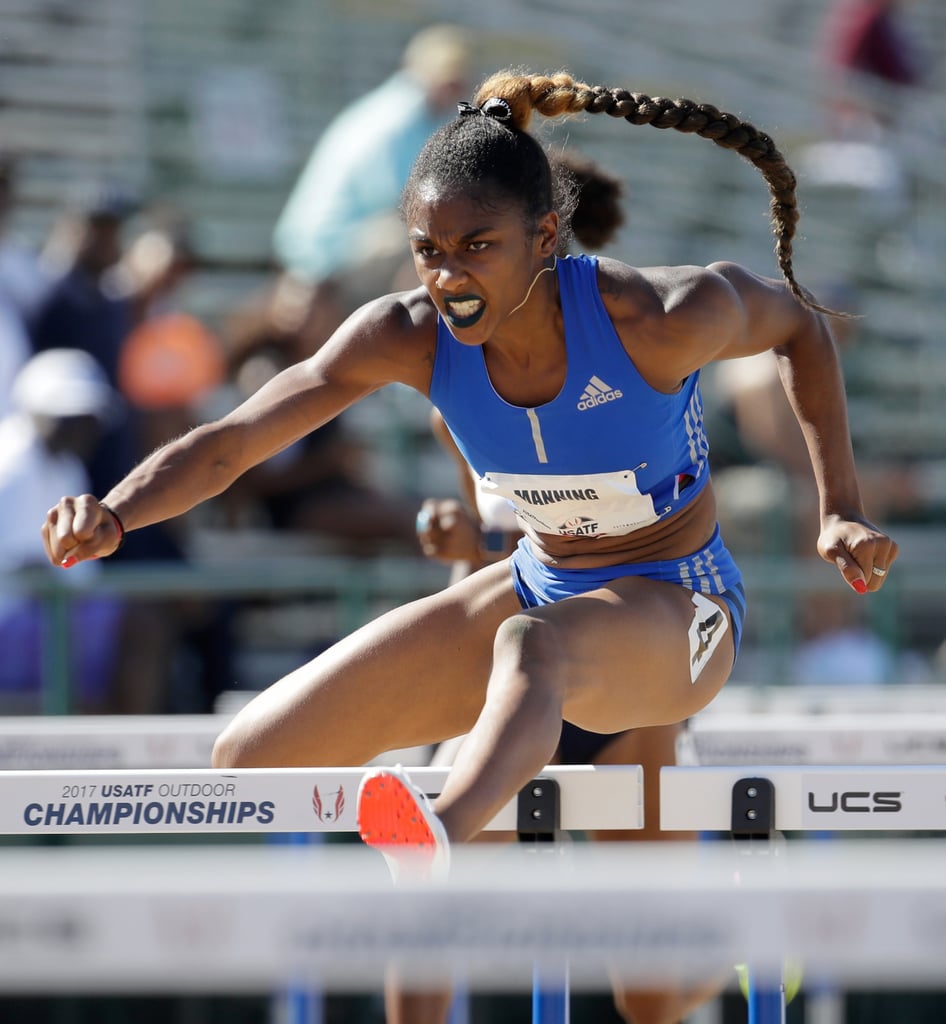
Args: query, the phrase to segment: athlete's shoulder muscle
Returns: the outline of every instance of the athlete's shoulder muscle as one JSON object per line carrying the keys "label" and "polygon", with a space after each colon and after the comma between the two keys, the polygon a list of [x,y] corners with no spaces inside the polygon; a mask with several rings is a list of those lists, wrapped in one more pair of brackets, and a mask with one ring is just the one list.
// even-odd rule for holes
{"label": "athlete's shoulder muscle", "polygon": [[312,363],[328,376],[341,374],[348,378],[357,377],[366,383],[370,391],[389,383],[402,383],[427,393],[436,349],[437,311],[422,288],[383,296],[362,306],[347,319],[312,359]]}
{"label": "athlete's shoulder muscle", "polygon": [[674,390],[682,379],[712,359],[721,327],[729,330],[737,304],[733,291],[720,276],[703,267],[686,265],[635,268],[609,260],[598,279],[603,300],[623,344],[646,379],[659,390]]}

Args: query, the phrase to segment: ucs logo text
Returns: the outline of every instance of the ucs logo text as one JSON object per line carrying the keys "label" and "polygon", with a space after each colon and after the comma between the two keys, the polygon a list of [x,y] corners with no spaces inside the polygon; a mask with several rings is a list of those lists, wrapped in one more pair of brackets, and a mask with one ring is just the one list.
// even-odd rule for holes
{"label": "ucs logo text", "polygon": [[826,801],[819,801],[814,792],[808,791],[808,810],[817,813],[896,813],[902,810],[902,792],[896,791],[856,791],[832,792]]}

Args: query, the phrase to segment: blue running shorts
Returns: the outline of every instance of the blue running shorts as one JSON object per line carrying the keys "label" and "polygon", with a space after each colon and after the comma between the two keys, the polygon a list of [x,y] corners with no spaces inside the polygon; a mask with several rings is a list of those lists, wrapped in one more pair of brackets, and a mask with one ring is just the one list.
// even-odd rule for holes
{"label": "blue running shorts", "polygon": [[514,586],[522,608],[538,607],[597,589],[617,579],[628,576],[638,576],[675,583],[688,589],[722,598],[730,611],[735,654],[739,650],[746,610],[745,592],[740,571],[723,542],[718,525],[706,547],[685,558],[636,563],[627,563],[595,568],[563,569],[547,565],[535,557],[528,539],[522,537],[510,560]]}

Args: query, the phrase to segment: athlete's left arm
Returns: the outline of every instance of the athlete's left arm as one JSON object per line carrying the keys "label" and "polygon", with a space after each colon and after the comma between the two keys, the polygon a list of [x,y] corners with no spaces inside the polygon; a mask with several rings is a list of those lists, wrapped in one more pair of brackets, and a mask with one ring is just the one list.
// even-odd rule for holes
{"label": "athlete's left arm", "polygon": [[734,264],[715,264],[706,269],[729,283],[740,313],[728,319],[731,329],[713,359],[734,358],[771,349],[776,357],[781,381],[804,435],[819,495],[821,526],[818,551],[825,560],[835,563],[849,584],[858,591],[879,589],[884,577],[871,571],[875,567],[885,572],[897,555],[897,544],[866,519],[857,480],[841,363],[827,317],[807,308],[795,299],[783,282],[763,279]]}
{"label": "athlete's left arm", "polygon": [[801,329],[805,310],[780,282],[762,278],[732,264],[715,264],[710,267],[688,266],[633,268],[619,262],[602,258],[599,263],[599,286],[602,299],[617,332],[642,375],[655,389],[673,392],[687,376],[714,361],[752,355],[777,347],[796,329]]}

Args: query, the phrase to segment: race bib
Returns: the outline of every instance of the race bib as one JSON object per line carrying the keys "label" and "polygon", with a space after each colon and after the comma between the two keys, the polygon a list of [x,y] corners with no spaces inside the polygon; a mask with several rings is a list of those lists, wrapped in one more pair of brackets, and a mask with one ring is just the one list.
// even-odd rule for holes
{"label": "race bib", "polygon": [[478,482],[479,489],[486,495],[501,496],[511,503],[520,522],[542,533],[569,536],[598,536],[626,534],[656,522],[658,518],[651,495],[639,491],[635,470],[623,470],[609,473],[580,475],[542,475],[487,473]]}

